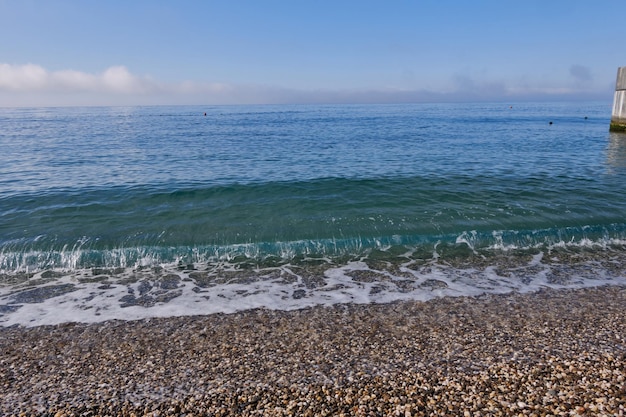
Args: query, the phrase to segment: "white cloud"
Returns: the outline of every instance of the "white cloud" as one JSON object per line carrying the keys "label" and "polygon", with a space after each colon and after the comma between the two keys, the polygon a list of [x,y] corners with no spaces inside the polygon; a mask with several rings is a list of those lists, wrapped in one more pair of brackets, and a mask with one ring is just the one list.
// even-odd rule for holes
{"label": "white cloud", "polygon": [[124,66],[115,66],[107,69],[101,76],[103,87],[107,90],[122,93],[148,93],[152,91],[156,88],[148,79],[135,76],[128,71]]}
{"label": "white cloud", "polygon": [[[403,90],[388,88],[376,88],[356,90],[334,90],[328,89],[306,90],[254,84],[244,85],[188,81],[166,83],[144,76],[134,74],[123,66],[112,66],[99,73],[90,73],[73,70],[49,71],[37,64],[13,65],[0,63],[0,106],[128,105],[175,104],[262,104],[303,103],[378,103],[523,100],[597,99],[605,97],[605,91],[583,90],[566,85],[545,85],[526,81],[514,83],[461,74],[453,75],[447,88],[440,90],[419,88]],[[591,76],[587,67],[572,66],[569,73],[578,81],[588,80]]]}
{"label": "white cloud", "polygon": [[12,90],[16,91],[25,90],[35,90],[45,88],[47,82],[48,76],[47,72],[41,67],[36,65],[30,64],[19,66],[15,66],[7,64],[0,64],[0,90]]}
{"label": "white cloud", "polygon": [[87,92],[132,94],[157,92],[160,88],[158,84],[145,77],[134,76],[125,66],[113,66],[98,74],[92,74],[73,70],[49,71],[40,66],[32,64],[20,65],[0,64],[0,90],[10,91],[39,92]]}
{"label": "white cloud", "polygon": [[147,76],[139,76],[132,73],[124,66],[112,66],[99,73],[90,73],[73,70],[49,71],[38,65],[31,64],[23,65],[0,64],[0,106],[27,105],[52,105],[117,104],[173,104],[261,102],[268,97],[267,89],[255,87],[236,87],[222,83],[204,83],[189,81],[174,83],[159,82]]}
{"label": "white cloud", "polygon": [[83,91],[96,90],[98,82],[97,76],[72,70],[65,70],[56,72],[50,75],[50,87],[53,89],[67,89],[73,91]]}

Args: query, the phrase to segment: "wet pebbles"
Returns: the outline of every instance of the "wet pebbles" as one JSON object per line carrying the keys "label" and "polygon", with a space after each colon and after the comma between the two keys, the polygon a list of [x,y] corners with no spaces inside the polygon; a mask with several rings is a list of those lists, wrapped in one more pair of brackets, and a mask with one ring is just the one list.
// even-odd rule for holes
{"label": "wet pebbles", "polygon": [[471,416],[626,415],[626,287],[607,287],[594,289],[550,291],[521,295],[446,298],[425,302],[401,302],[383,305],[343,305],[291,311],[253,310],[235,314],[68,325],[0,328],[0,415],[92,416],[143,415],[207,415],[334,416],[338,415],[389,416]]}

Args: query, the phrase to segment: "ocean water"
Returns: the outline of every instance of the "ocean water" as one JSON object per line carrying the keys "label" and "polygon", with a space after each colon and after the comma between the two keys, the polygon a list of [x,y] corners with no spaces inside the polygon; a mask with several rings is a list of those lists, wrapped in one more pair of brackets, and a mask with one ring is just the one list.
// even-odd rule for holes
{"label": "ocean water", "polygon": [[0,325],[34,325],[238,311],[250,308],[294,309],[315,305],[423,300],[436,297],[536,291],[543,288],[574,288],[603,285],[626,285],[626,136],[608,132],[611,103],[568,103],[348,105],[20,108],[0,110]]}

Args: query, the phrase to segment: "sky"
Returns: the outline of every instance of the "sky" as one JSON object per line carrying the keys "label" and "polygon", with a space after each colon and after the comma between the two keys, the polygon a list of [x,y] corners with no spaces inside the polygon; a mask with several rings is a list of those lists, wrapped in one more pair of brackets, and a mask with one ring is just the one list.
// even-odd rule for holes
{"label": "sky", "polygon": [[0,106],[149,105],[200,104],[367,103],[598,100],[612,102],[617,68],[626,65],[626,43],[621,16],[626,8],[623,0],[530,0],[520,1],[498,0],[388,0],[384,1],[320,0],[193,1],[189,0],[0,0]]}

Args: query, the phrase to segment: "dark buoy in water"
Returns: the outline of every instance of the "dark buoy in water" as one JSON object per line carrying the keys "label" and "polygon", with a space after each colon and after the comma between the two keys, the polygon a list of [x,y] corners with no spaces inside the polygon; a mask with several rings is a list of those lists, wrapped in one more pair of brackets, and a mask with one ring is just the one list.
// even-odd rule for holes
{"label": "dark buoy in water", "polygon": [[204,116],[207,116],[207,114],[208,113],[204,112]]}
{"label": "dark buoy in water", "polygon": [[554,123],[551,121],[550,120],[549,125],[552,125]]}

